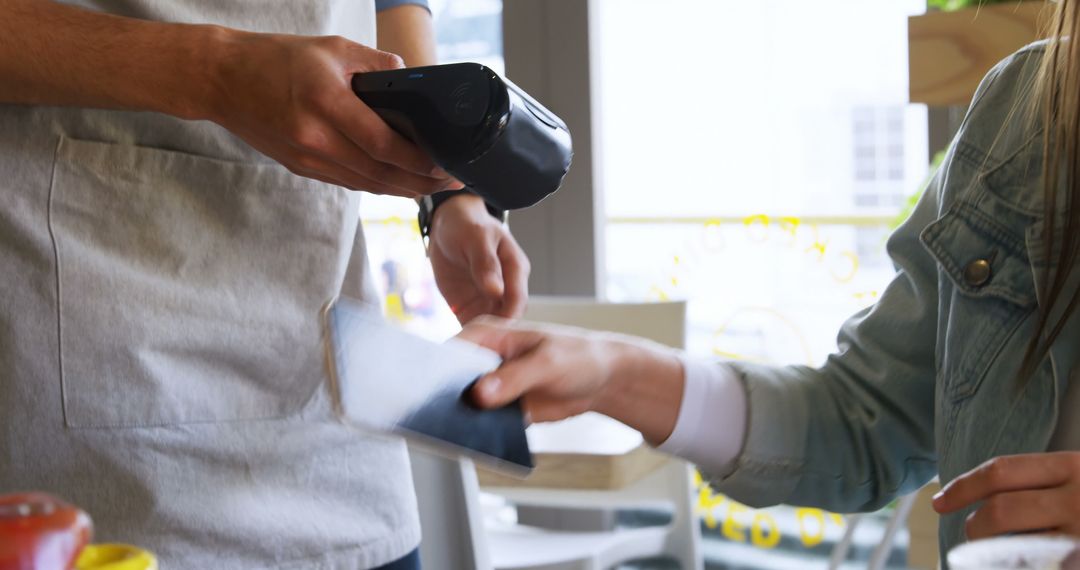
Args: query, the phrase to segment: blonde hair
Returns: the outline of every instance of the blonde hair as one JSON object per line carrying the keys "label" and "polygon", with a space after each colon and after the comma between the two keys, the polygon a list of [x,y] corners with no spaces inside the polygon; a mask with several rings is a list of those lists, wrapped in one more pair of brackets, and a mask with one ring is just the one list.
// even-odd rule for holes
{"label": "blonde hair", "polygon": [[[1044,229],[1043,233],[1044,257],[1049,263],[1048,276],[1040,286],[1040,304],[1037,314],[1036,331],[1030,341],[1021,366],[1021,378],[1028,379],[1043,360],[1077,305],[1080,291],[1065,292],[1066,282],[1075,268],[1080,245],[1080,185],[1077,174],[1080,163],[1080,42],[1072,40],[1080,37],[1080,0],[1060,0],[1048,27],[1048,42],[1035,82],[1035,96],[1032,100],[1042,116],[1044,157],[1043,161]],[[1059,219],[1064,217],[1064,228],[1058,229]],[[1058,316],[1054,316],[1063,304],[1065,310]]]}

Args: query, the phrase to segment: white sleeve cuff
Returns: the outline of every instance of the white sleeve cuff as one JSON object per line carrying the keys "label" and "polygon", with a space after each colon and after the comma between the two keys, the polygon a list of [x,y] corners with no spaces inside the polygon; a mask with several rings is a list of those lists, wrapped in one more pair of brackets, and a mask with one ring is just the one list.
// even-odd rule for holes
{"label": "white sleeve cuff", "polygon": [[713,361],[684,358],[685,381],[682,401],[675,428],[669,438],[656,448],[666,453],[679,456],[714,474],[721,475],[729,473],[741,451],[745,435],[748,402],[745,389],[736,372],[728,365]]}

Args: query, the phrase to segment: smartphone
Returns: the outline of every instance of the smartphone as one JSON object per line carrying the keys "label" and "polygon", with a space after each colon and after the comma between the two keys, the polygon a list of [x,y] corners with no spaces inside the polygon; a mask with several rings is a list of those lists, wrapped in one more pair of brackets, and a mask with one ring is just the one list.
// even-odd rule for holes
{"label": "smartphone", "polygon": [[454,338],[439,344],[406,332],[387,322],[378,308],[347,297],[338,297],[323,309],[323,318],[327,365],[335,411],[339,419],[357,427],[400,436],[429,451],[448,457],[467,456],[488,467],[519,478],[527,476],[535,466],[526,438],[524,417],[519,402],[498,409],[482,410],[471,404],[470,389],[477,379],[498,367],[501,361],[497,353]]}

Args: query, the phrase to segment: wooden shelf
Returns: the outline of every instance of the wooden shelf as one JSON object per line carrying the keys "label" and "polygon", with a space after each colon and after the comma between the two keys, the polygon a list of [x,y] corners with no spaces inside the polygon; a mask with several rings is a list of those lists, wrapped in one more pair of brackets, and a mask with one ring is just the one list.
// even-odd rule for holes
{"label": "wooden shelf", "polygon": [[967,105],[984,75],[1000,60],[1039,37],[1046,19],[1053,13],[1053,4],[1044,0],[1032,0],[1023,2],[998,4],[949,12],[932,12],[910,17],[908,28],[909,50],[909,85],[910,101],[932,105]]}
{"label": "wooden shelf", "polygon": [[486,490],[498,493],[498,489],[549,489],[598,491],[623,489],[655,471],[671,460],[668,456],[653,450],[644,444],[628,453],[621,455],[607,455],[539,453],[534,455],[536,467],[528,479],[520,480],[481,467],[477,467],[479,483]]}
{"label": "wooden shelf", "polygon": [[520,480],[478,467],[479,481],[482,487],[551,489],[606,490],[621,489],[639,480],[671,460],[667,456],[653,450],[646,444],[640,433],[609,418],[592,413],[559,422],[533,425],[528,428],[528,437],[536,468],[526,480]]}

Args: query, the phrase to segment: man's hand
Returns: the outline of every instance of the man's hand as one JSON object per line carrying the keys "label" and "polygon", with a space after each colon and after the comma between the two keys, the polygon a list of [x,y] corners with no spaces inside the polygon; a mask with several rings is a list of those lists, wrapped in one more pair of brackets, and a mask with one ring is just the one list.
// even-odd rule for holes
{"label": "man's hand", "polygon": [[[530,269],[528,259],[507,229],[487,212],[482,199],[475,196],[459,195],[443,203],[435,212],[430,231],[429,254],[438,287],[461,323],[466,323],[483,313],[515,318],[523,313],[527,295],[527,284]],[[427,9],[414,5],[403,5],[378,12],[378,48],[401,56],[410,67],[437,64],[436,45],[431,15]]]}
{"label": "man's hand", "polygon": [[104,108],[160,112],[186,119],[214,120],[295,173],[351,188],[384,194],[413,197],[462,186],[439,168],[417,147],[392,130],[351,91],[350,82],[354,73],[403,67],[401,58],[336,37],[311,37],[254,33],[208,25],[173,24],[116,16],[43,0],[4,0],[0,9],[0,103]]}
{"label": "man's hand", "polygon": [[413,198],[463,186],[434,164],[426,154],[387,125],[351,91],[350,82],[353,74],[405,67],[400,57],[336,37],[309,37],[231,32],[218,67],[213,73],[218,95],[211,103],[210,118],[244,139],[250,145],[285,165],[296,174],[358,190]]}
{"label": "man's hand", "polygon": [[1034,532],[1054,532],[1080,537],[1080,452],[1057,452],[996,457],[952,481],[934,498],[933,505],[936,511],[942,514],[951,513],[977,503],[981,503],[978,509],[967,518],[966,527],[967,537],[972,540],[1011,533]]}
{"label": "man's hand", "polygon": [[477,196],[461,195],[447,200],[435,212],[430,232],[429,253],[437,285],[460,322],[464,324],[480,315],[487,314],[511,318],[518,317],[523,313],[527,296],[527,286],[530,269],[529,261],[506,227],[487,212],[483,200]]}

